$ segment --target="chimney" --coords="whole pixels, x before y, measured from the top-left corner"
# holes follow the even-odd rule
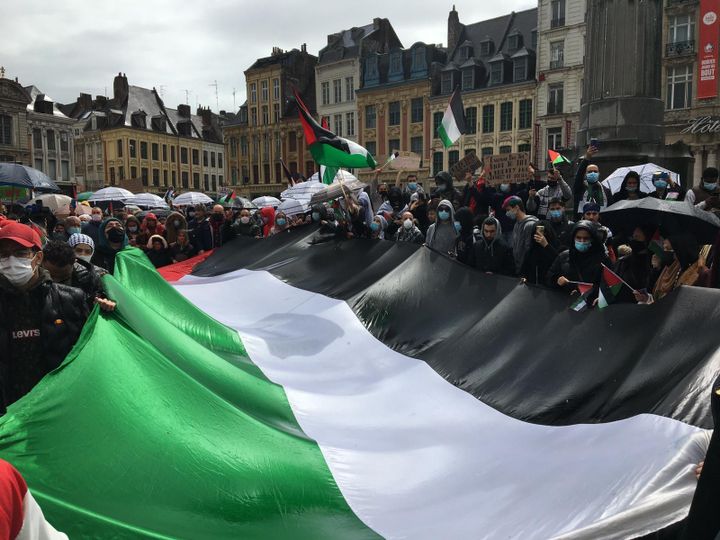
[[[78,104],[83,111],[92,110],[92,98],[91,94],[81,93],[78,99]]]
[[[451,50],[459,43],[460,37],[462,30],[462,26],[459,21],[459,17],[458,13],[455,8],[453,4],[453,8],[450,12],[448,18],[448,36],[447,47]]]
[[[180,117],[185,118],[190,118],[191,114],[190,106],[186,104],[180,104],[177,108],[178,114]]]
[[[380,18],[374,18],[373,21],[373,28],[376,30],[380,28],[382,19]]]
[[[197,115],[201,117],[203,126],[211,126],[212,122],[212,113],[209,107],[205,108],[199,106],[197,110]]]
[[[301,46],[301,52],[303,53],[307,53],[307,47],[306,43],[303,43]]]
[[[113,87],[113,98],[117,105],[122,105],[128,97],[129,92],[129,88],[127,78],[124,74],[120,73],[114,78]]]

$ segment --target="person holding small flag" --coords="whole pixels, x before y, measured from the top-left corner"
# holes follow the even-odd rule
[[[592,302],[597,298],[602,275],[603,265],[610,267],[611,263],[606,254],[596,226],[592,222],[585,220],[580,220],[573,229],[571,248],[559,254],[548,271],[546,281],[549,286],[574,291],[578,290],[587,302]]]
[[[637,302],[634,291],[647,291],[652,290],[655,278],[652,266],[652,258],[653,254],[649,247],[650,241],[654,233],[653,226],[642,227],[638,226],[634,229],[631,237],[628,242],[631,252],[619,258],[615,265],[614,271],[629,286],[622,289],[616,299],[619,302],[633,303]]]
[[[601,210],[610,205],[611,197],[611,192],[600,183],[600,173],[598,165],[591,162],[594,156],[598,152],[598,148],[594,146],[589,146],[584,157],[580,162],[575,178],[573,190],[574,196],[574,206],[575,212],[579,215],[582,213],[584,204],[590,202],[596,203]]]
[[[538,205],[537,216],[542,220],[547,219],[550,201],[554,199],[560,199],[563,203],[569,201],[572,197],[572,192],[570,187],[555,167],[547,169],[546,186],[537,191]]]

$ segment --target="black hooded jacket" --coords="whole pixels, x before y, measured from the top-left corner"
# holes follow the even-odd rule
[[[482,234],[475,242],[472,249],[469,264],[481,271],[486,272],[510,276],[514,275],[515,264],[511,248],[507,244],[502,236],[502,231],[500,223],[496,218],[490,218],[495,221],[497,233],[491,242],[486,241]]]
[[[557,279],[562,276],[571,281],[594,284],[593,289],[588,296],[588,300],[593,300],[597,297],[602,274],[602,263],[611,268],[611,262],[606,254],[596,226],[587,220],[580,220],[573,229],[570,248],[558,255],[547,273],[546,281],[549,286],[558,288]],[[591,247],[587,252],[581,253],[575,247],[574,242],[575,234],[580,228],[589,232],[591,239]],[[569,291],[575,287],[565,286]]]

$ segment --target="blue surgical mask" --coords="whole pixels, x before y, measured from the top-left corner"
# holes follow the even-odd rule
[[[316,222],[320,220],[320,213],[318,212],[313,212],[312,215],[312,220]]]
[[[599,178],[599,173],[597,172],[589,172],[587,173],[586,174],[586,179],[588,183],[594,183],[598,182]]]
[[[448,220],[450,216],[450,212],[448,211],[442,210],[438,212],[438,216],[441,221],[446,221]]]
[[[583,253],[588,251],[589,250],[591,246],[591,242],[582,242],[577,240],[576,239],[574,243],[575,245],[575,249],[579,252]]]
[[[81,234],[81,228],[79,227],[69,227],[67,230],[67,231],[69,235],[76,234]]]
[[[500,191],[504,193],[508,193],[510,190],[510,185],[508,184],[501,184],[500,187]]]
[[[563,210],[549,210],[548,215],[549,213],[549,217],[553,220],[557,220],[558,221],[562,219],[564,213]]]
[[[458,233],[461,232],[462,228],[462,226],[460,222],[459,221],[455,221],[454,224],[455,229]]]
[[[444,184],[437,184],[437,191],[443,192],[446,188],[446,185]]]
[[[281,218],[280,218],[276,220],[276,224],[281,227],[285,226],[287,222],[285,219]]]
[[[408,182],[407,186],[408,190],[409,190],[413,192],[417,190],[417,186],[418,187],[416,182]]]
[[[656,188],[660,189],[664,189],[667,188],[668,184],[665,180],[662,180],[658,179],[653,182]]]
[[[370,224],[371,231],[376,232],[380,230],[380,224],[374,221]]]
[[[516,215],[513,211],[509,210],[507,211],[506,212],[506,217],[511,220],[515,220],[516,219]]]
[[[705,190],[709,191],[713,191],[718,187],[718,183],[716,182],[703,182],[703,186]]]
[[[631,186],[626,186],[626,191],[632,193],[637,191],[637,186],[629,187]]]

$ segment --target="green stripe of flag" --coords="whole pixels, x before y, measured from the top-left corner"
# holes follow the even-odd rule
[[[354,515],[338,488],[316,442],[308,438],[299,427],[282,387],[268,381],[247,357],[237,333],[203,314],[160,278],[142,254],[132,248],[117,256],[116,275],[104,277],[109,296],[119,303],[111,316],[94,311],[79,341],[62,366],[44,378],[28,395],[14,404],[0,420],[0,456],[20,470],[51,524],[73,538],[338,538],[373,538],[377,536]]]
[[[438,128],[438,136],[441,140],[446,148],[455,143],[466,130],[464,109],[458,88],[457,88],[452,95],[448,106],[443,116],[441,124]]]
[[[329,167],[346,168],[375,168],[377,164],[372,155],[364,148],[356,143],[345,140],[350,150],[350,154],[332,145],[318,142],[313,144],[309,148],[314,160],[318,163]]]

